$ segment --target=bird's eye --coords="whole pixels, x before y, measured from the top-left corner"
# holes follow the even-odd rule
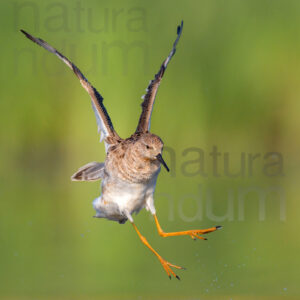
[[[150,146],[146,145],[146,148],[149,149],[150,149]]]

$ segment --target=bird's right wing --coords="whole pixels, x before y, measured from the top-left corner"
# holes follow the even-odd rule
[[[72,175],[71,180],[74,181],[95,181],[103,178],[104,176],[105,163],[93,162],[92,162],[85,165],[78,169],[78,171]]]
[[[98,126],[98,131],[102,132],[101,135],[100,141],[104,140],[105,144],[106,152],[110,146],[116,143],[121,140],[120,138],[114,129],[110,118],[108,114],[106,109],[103,104],[103,97],[99,93],[88,81],[78,68],[68,59],[54,48],[40,38],[36,38],[29,34],[23,30],[20,31],[29,39],[50,52],[54,54],[66,64],[73,71],[80,81],[81,84],[84,88],[89,94],[91,98],[92,106],[95,113]]]

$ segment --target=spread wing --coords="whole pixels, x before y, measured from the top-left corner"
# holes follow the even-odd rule
[[[136,131],[138,133],[148,132],[150,128],[150,123],[152,111],[159,85],[166,69],[168,64],[176,51],[176,46],[180,38],[182,32],[183,26],[183,20],[180,26],[178,26],[177,31],[177,37],[174,43],[171,51],[167,58],[163,62],[158,72],[153,80],[151,80],[146,90],[147,94],[142,97],[144,100],[142,104],[142,111]]]
[[[101,136],[100,141],[104,140],[105,144],[106,152],[110,145],[117,143],[121,139],[115,131],[112,124],[111,120],[103,104],[103,97],[99,93],[88,81],[78,68],[69,60],[63,55],[54,48],[40,38],[36,38],[29,34],[23,30],[20,31],[29,39],[55,55],[65,63],[73,71],[80,81],[81,84],[91,97],[92,107],[95,113],[98,126],[98,131],[101,131]]]

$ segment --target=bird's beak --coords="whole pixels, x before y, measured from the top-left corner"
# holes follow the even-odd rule
[[[168,172],[169,172],[169,169],[167,165],[163,159],[161,155],[162,154],[158,154],[156,157],[161,164],[165,167]]]

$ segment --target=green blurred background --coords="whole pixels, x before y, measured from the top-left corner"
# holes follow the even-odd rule
[[[15,1],[0,2],[1,17],[0,164],[0,299],[275,299],[299,299],[299,211],[298,194],[299,188],[300,33],[300,1],[294,1],[95,1]],[[135,130],[140,111],[141,96],[169,51],[176,35],[176,27],[183,18],[185,24],[178,50],[166,73],[159,91],[152,119],[152,132],[160,135],[166,144],[165,159],[173,172],[162,170],[157,184],[156,205],[162,227],[167,231],[209,227],[220,223],[224,230],[208,235],[208,241],[193,242],[189,237],[163,239],[158,236],[153,220],[145,210],[135,217],[136,224],[155,249],[170,262],[186,267],[187,271],[177,272],[183,280],[169,280],[156,258],[142,245],[131,226],[93,218],[94,212],[91,201],[99,195],[99,183],[73,183],[69,178],[77,168],[90,161],[103,161],[105,157],[104,146],[98,143],[96,124],[88,96],[70,70],[58,59],[29,41],[19,32],[20,27],[44,39],[60,50],[78,66],[104,97],[106,106],[120,136],[127,137]],[[214,170],[212,153],[214,145],[218,151],[218,170]]]

